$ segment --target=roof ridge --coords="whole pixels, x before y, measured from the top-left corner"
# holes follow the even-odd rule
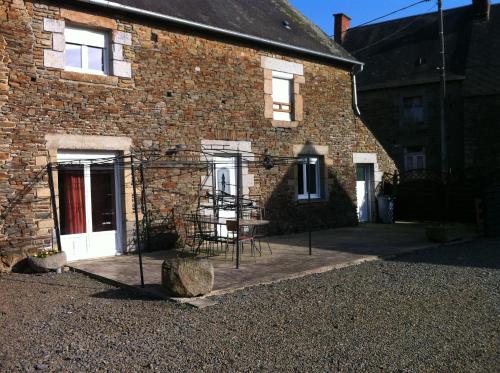
[[[417,14],[400,18],[393,19],[385,21],[378,22],[362,26],[357,26],[349,28],[347,31],[348,32],[352,30],[361,30],[367,28],[379,26],[383,24],[395,23],[400,21],[409,20],[413,18],[429,15],[436,13],[438,12],[436,11],[432,11],[434,12],[429,12]],[[466,6],[462,6],[453,8],[445,9],[442,13],[447,13],[470,7],[472,7],[472,5],[464,5]],[[500,3],[496,4],[492,4],[492,6],[495,5],[500,5]]]
[[[361,65],[359,61],[344,49],[335,44],[306,17],[289,4],[287,0],[253,0],[240,9],[235,9],[236,4],[242,5],[239,0],[219,0],[211,2],[203,2],[196,10],[192,8],[198,0],[170,0],[166,1],[150,0],[72,0],[78,3],[89,4],[109,9],[157,19],[205,32],[217,34],[258,44],[324,59],[350,64]],[[235,13],[241,13],[247,16],[234,22]],[[289,16],[292,27],[294,22],[297,26],[290,29],[285,21]]]
[[[270,0],[280,6],[282,3],[286,3],[287,9],[293,11],[296,15],[302,19],[302,20],[315,35],[321,38],[322,44],[329,48],[332,53],[338,52],[333,48],[338,48],[343,52],[350,56],[354,59],[356,59],[352,54],[339,44],[329,37],[327,33],[323,30],[316,24],[288,1],[289,0]]]

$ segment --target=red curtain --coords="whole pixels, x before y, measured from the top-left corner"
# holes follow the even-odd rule
[[[63,234],[71,234],[86,233],[85,204],[85,196],[84,175],[83,170],[63,170],[59,171],[60,175],[59,180],[59,186],[61,194],[61,202],[62,208],[61,212],[62,228]]]

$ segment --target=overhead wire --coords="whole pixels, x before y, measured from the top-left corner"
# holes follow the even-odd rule
[[[431,10],[436,6],[434,5],[433,5],[425,11],[425,13],[418,15],[407,24],[386,36],[370,44],[366,45],[363,47],[353,51],[350,51],[350,53],[355,54],[357,53],[365,50],[381,43],[385,41],[402,32],[407,29],[414,24],[424,16]]]
[[[382,16],[377,17],[369,21],[368,21],[356,26],[357,27],[361,27],[369,24],[397,13],[408,9],[413,7],[422,3],[432,1],[430,0],[420,0],[420,1],[413,3],[404,7],[391,12],[386,14]]]

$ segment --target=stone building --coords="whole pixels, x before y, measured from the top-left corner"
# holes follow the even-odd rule
[[[438,14],[435,12],[349,29],[349,18],[341,14],[337,15],[336,40],[356,57],[366,63],[364,71],[358,75],[358,88],[359,104],[363,120],[395,161],[401,172],[423,168],[439,172],[441,168],[441,143],[439,89],[440,45],[438,35]],[[492,171],[500,169],[500,153],[497,145],[500,140],[500,128],[498,119],[500,115],[500,4],[491,5],[490,0],[472,0],[471,5],[444,11],[444,24],[446,59],[447,93],[445,104],[445,119],[447,130],[447,152],[448,166],[453,171],[464,172],[473,177],[488,178]]]
[[[245,2],[230,0],[200,2],[192,0],[152,1],[46,1],[0,0],[0,232],[1,268],[8,269],[22,256],[52,244],[54,227],[48,183],[47,164],[59,164],[53,174],[64,250],[74,259],[120,254],[132,249],[134,216],[130,170],[121,166],[109,167],[116,159],[131,154],[164,153],[179,143],[199,151],[210,149],[211,157],[224,157],[230,165],[234,162],[231,151],[258,157],[266,152],[276,157],[297,157],[297,164],[281,164],[268,171],[255,163],[243,165],[243,193],[259,196],[267,208],[274,232],[302,231],[307,223],[301,206],[307,185],[313,185],[313,218],[308,220],[316,229],[357,224],[356,167],[367,169],[370,182],[365,194],[373,200],[373,188],[384,171],[393,171],[393,162],[353,110],[353,75],[362,65],[284,0],[256,0]],[[193,208],[203,171],[184,174],[171,170],[161,170],[147,174],[148,199],[155,213],[176,218]],[[307,157],[314,161],[312,169],[303,169],[301,161]],[[364,202],[368,213],[363,219],[375,219],[371,204]]]

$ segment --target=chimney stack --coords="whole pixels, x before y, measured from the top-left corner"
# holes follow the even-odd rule
[[[488,20],[489,18],[491,5],[491,1],[489,0],[472,0],[472,4],[474,15],[476,18],[480,18]]]
[[[336,13],[338,14],[334,14],[334,39],[338,44],[342,44],[343,40],[344,40],[345,32],[349,29],[350,25],[351,18],[346,15],[342,13]]]

